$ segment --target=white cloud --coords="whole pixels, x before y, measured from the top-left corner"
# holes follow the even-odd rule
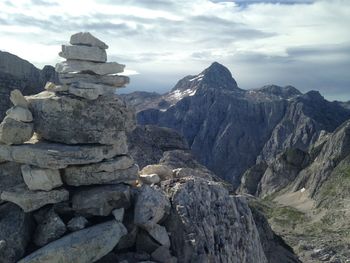
[[[232,71],[242,88],[251,88],[274,82],[287,82],[278,84],[298,83],[300,89],[324,89],[326,94],[330,91],[324,86],[326,76],[327,63],[332,66],[331,71],[342,70],[348,56],[338,51],[350,46],[350,35],[347,30],[350,23],[350,1],[345,0],[291,1],[252,1],[166,0],[113,0],[86,0],[82,1],[60,0],[17,0],[0,2],[0,33],[2,37],[0,48],[20,56],[41,67],[46,64],[54,64],[61,59],[57,55],[61,44],[68,42],[70,35],[78,31],[90,31],[110,45],[108,52],[112,59],[122,63],[126,63],[129,68],[140,73],[137,78],[153,74],[144,78],[145,88],[170,89],[178,76],[197,73],[214,60],[225,63]],[[337,88],[331,90],[345,90],[350,84],[348,75],[336,74],[334,84]],[[314,81],[310,80],[310,74],[317,66],[319,73],[313,73]],[[293,74],[298,71],[298,76]]]

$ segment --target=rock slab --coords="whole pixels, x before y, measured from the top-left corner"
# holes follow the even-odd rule
[[[107,60],[106,50],[96,47],[82,46],[72,46],[62,45],[62,51],[58,55],[69,60],[82,60],[96,62],[106,62]]]
[[[106,255],[116,246],[120,238],[128,232],[122,224],[113,220],[105,223],[99,224],[92,227],[75,232],[68,235],[45,246],[19,261],[18,263],[40,263],[44,262],[57,263],[66,263],[70,262],[79,263],[89,263],[94,262]]]

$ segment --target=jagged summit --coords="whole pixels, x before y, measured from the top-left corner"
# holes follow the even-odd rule
[[[264,93],[268,95],[272,95],[277,96],[281,98],[286,99],[292,98],[303,94],[299,91],[299,90],[292,86],[287,86],[283,87],[276,85],[266,85],[262,87],[257,89],[256,90],[256,91]]]

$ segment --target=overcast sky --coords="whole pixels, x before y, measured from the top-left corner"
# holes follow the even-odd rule
[[[247,89],[256,88],[269,84],[292,85],[304,92],[312,89],[318,90],[328,99],[350,100],[350,0],[255,1],[239,0],[235,1],[207,0],[70,0],[19,0],[13,1],[1,0],[0,5],[0,50],[13,53],[29,61],[40,68],[47,63],[53,65],[62,59],[57,55],[60,50],[60,44],[67,43],[71,34],[81,31],[89,31],[108,44],[109,61],[116,61],[139,73],[131,77],[130,91],[141,90],[164,92],[172,88],[178,79],[186,75],[197,74],[216,60],[228,67],[241,88]]]

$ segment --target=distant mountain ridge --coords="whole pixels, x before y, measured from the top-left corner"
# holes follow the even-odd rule
[[[17,56],[7,52],[0,51],[0,120],[4,117],[6,110],[10,107],[9,94],[13,89],[17,89],[21,90],[24,95],[28,95],[40,92],[43,88],[47,81],[59,82],[55,70],[52,66],[45,66],[42,70],[38,69],[33,65],[27,61],[22,59]]]
[[[350,110],[336,102],[328,102],[317,91],[311,91],[305,94],[291,86],[282,87],[274,85],[269,85],[258,89],[250,90],[240,89],[227,68],[215,62],[206,69],[197,75],[190,75],[180,80],[170,92],[158,96],[152,92],[152,99],[148,93],[133,93],[124,95],[124,99],[131,104],[136,101],[142,102],[142,98],[147,94],[145,102],[137,104],[137,116],[139,124],[152,124],[172,128],[184,135],[192,151],[199,161],[224,179],[238,187],[242,173],[258,161],[264,161],[269,162],[286,148],[297,147],[305,150],[318,139],[323,130],[327,133],[332,132],[343,122],[350,117]]]

